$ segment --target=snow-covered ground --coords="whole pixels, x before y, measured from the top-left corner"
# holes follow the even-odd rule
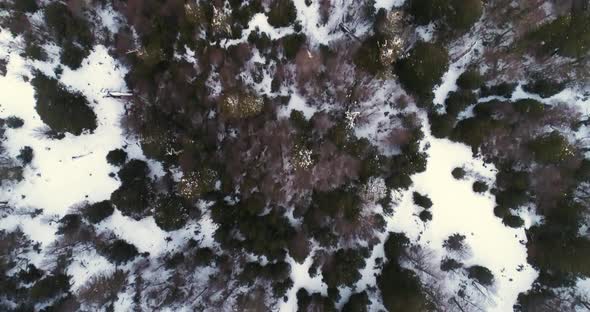
[[[97,128],[91,133],[84,133],[79,136],[68,134],[61,140],[49,139],[40,133],[46,127],[35,110],[34,87],[24,78],[33,79],[32,72],[35,67],[50,75],[54,64],[28,61],[19,56],[17,51],[2,48],[1,55],[8,60],[7,74],[0,79],[0,118],[15,116],[24,119],[24,126],[17,129],[7,129],[4,145],[8,156],[16,157],[23,146],[31,146],[35,154],[32,163],[25,168],[22,182],[11,185],[3,185],[0,191],[0,201],[5,202],[16,211],[29,211],[33,209],[42,209],[43,213],[35,217],[25,214],[8,216],[0,220],[0,229],[13,230],[18,227],[33,240],[41,242],[43,247],[47,247],[56,240],[57,220],[75,206],[85,202],[91,203],[111,198],[111,194],[121,183],[108,175],[119,170],[106,162],[106,153],[117,148],[125,148],[131,158],[146,159],[135,139],[126,135],[119,124],[124,112],[124,103],[116,99],[105,97],[105,90],[127,90],[123,78],[127,71],[111,57],[104,46],[96,46],[81,68],[75,71],[65,68],[59,80],[69,88],[80,92],[86,96],[97,117]],[[187,226],[180,235],[171,235],[161,230],[155,223],[152,217],[137,221],[124,216],[116,210],[114,214],[99,224],[99,231],[109,231],[133,244],[142,252],[146,251],[156,255],[171,247],[178,245],[188,232],[192,234],[198,225]],[[81,254],[76,256],[69,270],[73,277],[74,286],[78,287],[91,275],[109,269],[111,265],[102,258],[95,255]],[[2,31],[0,46],[9,46],[19,40]],[[153,161],[147,161],[153,174],[159,176],[163,175],[162,166]],[[173,236],[171,243],[166,241],[166,236]],[[39,260],[36,265],[42,266]]]
[[[476,180],[470,177],[463,180],[457,180],[450,174],[455,167],[464,167],[469,174],[489,183],[495,181],[495,168],[479,159],[474,159],[470,148],[462,144],[454,143],[444,139],[437,139],[427,135],[425,142],[429,145],[428,152],[429,156],[426,171],[413,176],[414,188],[405,194],[396,209],[390,223],[390,230],[397,232],[405,232],[415,243],[434,251],[429,262],[438,263],[447,254],[443,248],[443,241],[451,235],[458,233],[466,236],[466,242],[471,252],[463,261],[466,267],[473,265],[485,266],[492,271],[495,277],[495,292],[489,295],[491,299],[487,311],[510,311],[519,293],[528,290],[538,274],[527,262],[526,238],[523,228],[513,229],[502,224],[501,220],[494,215],[493,210],[495,204],[494,197],[488,194],[480,195],[472,191],[472,183]],[[418,218],[419,208],[414,205],[411,194],[413,190],[429,196],[433,203],[431,210],[433,219],[425,224]],[[452,276],[445,276],[446,291],[457,290],[457,279]]]
[[[108,151],[125,146],[125,139],[119,124],[120,117],[124,110],[121,101],[102,97],[100,89],[112,89],[116,90],[124,88],[124,71],[119,69],[104,47],[99,46],[93,52],[83,67],[76,71],[65,69],[60,81],[70,88],[80,91],[87,97],[97,117],[98,126],[94,132],[75,136],[68,133],[63,140],[53,140],[43,137],[39,131],[45,127],[35,109],[34,88],[27,82],[23,81],[23,76],[32,77],[26,61],[15,53],[11,54],[6,77],[0,77],[0,84],[5,92],[0,93],[0,117],[17,116],[24,120],[23,128],[8,130],[6,144],[8,154],[15,157],[23,146],[32,146],[35,156],[31,165],[25,172],[24,180],[13,188],[3,192],[2,197],[15,207],[43,208],[47,214],[64,215],[69,207],[84,200],[95,202],[109,198],[111,193],[119,186],[119,182],[107,175],[116,169],[105,162]]]

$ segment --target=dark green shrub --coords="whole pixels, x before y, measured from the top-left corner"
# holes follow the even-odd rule
[[[498,206],[500,205],[496,206],[495,206],[493,211],[495,216],[499,218],[505,218],[503,217],[509,214],[509,208],[502,206]]]
[[[494,117],[499,107],[502,107],[506,105],[506,103],[498,100],[490,100],[492,101],[483,102],[479,103],[474,106],[473,111],[478,119],[495,119]]]
[[[122,166],[125,162],[127,159],[127,153],[122,149],[120,149],[110,150],[106,157],[108,163],[115,166]]]
[[[128,162],[118,173],[119,178],[123,184],[111,194],[111,202],[120,210],[122,214],[133,218],[139,220],[144,217],[149,210],[150,201],[152,197],[151,190],[151,184],[147,175],[149,171],[146,162],[135,159]]]
[[[356,66],[365,70],[373,75],[377,74],[383,70],[390,64],[382,64],[380,60],[380,46],[383,41],[382,36],[376,34],[367,38],[367,39],[363,41],[359,49],[354,53],[353,60]]]
[[[409,11],[419,25],[426,25],[432,22],[441,21],[449,26],[453,31],[464,32],[468,30],[479,18],[482,12],[482,4],[481,0],[411,0],[409,3]]]
[[[452,258],[443,258],[445,259],[441,260],[441,264],[440,266],[441,270],[446,272],[450,271],[454,271],[463,267],[463,264]]]
[[[26,44],[25,48],[23,52],[24,57],[26,57],[33,60],[46,61],[47,59],[47,54],[43,48],[40,45],[30,41],[27,41]]]
[[[292,288],[294,283],[293,282],[291,278],[287,277],[287,278],[281,281],[276,281],[272,283],[272,290],[275,297],[278,298],[285,296],[286,293]]]
[[[312,205],[321,211],[323,214],[334,217],[338,215],[343,215],[350,220],[354,220],[360,212],[360,206],[361,202],[356,192],[350,192],[343,188],[342,188],[327,192],[314,192],[312,196]]]
[[[293,126],[304,133],[308,132],[310,130],[311,126],[307,119],[305,117],[302,111],[296,110],[292,110],[290,114],[289,120]]]
[[[18,277],[20,281],[26,284],[28,284],[36,281],[43,277],[44,273],[42,270],[38,269],[35,265],[31,264],[28,264],[26,269],[23,269],[18,272]]]
[[[400,267],[398,263],[390,261],[386,264],[381,273],[377,278],[377,285],[381,291],[383,304],[388,311],[426,311],[429,305],[429,301],[424,293],[419,279],[413,271]]]
[[[369,312],[369,307],[371,303],[367,294],[365,290],[364,292],[354,294],[350,296],[348,300],[342,308],[342,312]]]
[[[451,135],[451,139],[455,141],[462,142],[471,146],[473,151],[477,151],[481,145],[484,141],[496,127],[501,126],[499,123],[492,120],[482,120],[478,118],[468,118],[462,120],[458,122],[453,131]]]
[[[461,32],[468,31],[475,22],[479,19],[483,11],[482,0],[450,0],[450,5],[447,10],[446,15],[446,21],[449,26],[454,30]]]
[[[514,306],[514,311],[519,312],[532,312],[539,311],[539,307],[544,306],[550,306],[549,302],[555,299],[555,294],[552,290],[546,289],[539,287],[535,287],[525,293],[520,293],[518,296],[517,302]]]
[[[132,183],[123,185],[113,192],[110,199],[113,204],[120,210],[123,215],[128,216],[136,220],[139,220],[146,216],[146,214],[149,210],[149,195],[149,190],[144,183]]]
[[[483,97],[492,96],[494,95],[509,98],[511,97],[517,86],[517,84],[515,83],[502,82],[502,83],[490,87],[486,86],[485,85],[481,87],[481,91],[480,95]]]
[[[408,189],[412,184],[413,183],[411,178],[408,174],[404,173],[399,173],[401,174],[394,174],[387,178],[386,181],[386,185],[388,188],[395,189]]]
[[[286,27],[290,25],[295,22],[297,15],[295,6],[291,0],[276,0],[271,6],[268,15],[268,21],[271,26],[276,27]]]
[[[555,52],[563,56],[577,58],[581,57],[587,53],[590,46],[590,20],[587,13],[585,14],[582,13],[573,18],[569,15],[561,16],[552,21],[542,25],[524,37],[521,43],[522,46],[530,47],[536,51],[541,51],[541,54],[549,55]]]
[[[519,228],[523,226],[524,224],[524,220],[518,216],[514,215],[507,215],[503,217],[502,223],[509,227],[514,228]]]
[[[231,0],[229,2],[231,6],[231,11],[232,19],[238,23],[242,28],[247,28],[250,21],[253,15],[259,12],[263,11],[262,4],[258,1],[252,1],[246,4],[243,1]],[[278,8],[278,5],[273,6]]]
[[[248,37],[248,43],[255,46],[259,51],[263,52],[267,49],[271,47],[273,42],[267,34],[262,32],[256,31],[252,31]]]
[[[429,114],[429,119],[431,126],[431,132],[434,137],[439,138],[444,138],[448,137],[452,133],[456,120],[454,116],[447,114],[440,115],[435,113],[433,114]]]
[[[71,235],[75,233],[80,229],[81,223],[81,219],[80,215],[76,214],[69,214],[65,216],[59,221],[59,225],[58,229],[56,233],[59,235]]]
[[[95,224],[100,222],[110,216],[114,212],[114,208],[109,200],[106,200],[94,203],[85,207],[83,211],[83,217],[91,223]]]
[[[512,103],[515,110],[522,114],[524,114],[533,118],[539,118],[543,116],[545,112],[547,105],[532,99],[522,99]]]
[[[466,174],[466,172],[463,168],[459,167],[457,167],[453,169],[451,173],[454,178],[458,180],[460,180],[464,178]]]
[[[492,272],[487,268],[482,266],[476,265],[467,268],[468,276],[470,279],[474,279],[475,280],[480,284],[486,286],[490,286],[493,284],[494,280],[494,276]]]
[[[443,247],[448,250],[453,251],[460,251],[465,249],[466,248],[465,243],[466,236],[458,233],[457,233],[450,235],[443,243]]]
[[[182,228],[187,222],[189,214],[189,209],[188,205],[182,197],[170,194],[158,198],[154,212],[154,218],[157,225],[162,229],[166,231],[173,231]]]
[[[21,118],[14,116],[8,116],[10,117],[6,118],[5,123],[8,128],[14,129],[21,128],[24,124],[24,120]]]
[[[445,48],[437,44],[424,42],[418,42],[409,53],[408,57],[398,60],[395,67],[401,83],[404,88],[409,92],[423,99],[428,99],[432,97],[433,87],[441,82],[441,78],[448,68],[449,57]]]
[[[574,279],[578,276],[588,276],[590,273],[590,264],[587,260],[590,255],[590,240],[581,237],[577,237],[577,231],[564,231],[564,227],[560,225],[553,225],[549,223],[542,226],[534,226],[526,233],[532,238],[528,245],[529,251],[532,247],[536,252],[529,254],[528,261],[533,265],[543,271],[550,272],[563,278],[568,279]]]
[[[7,69],[8,61],[4,59],[0,59],[0,76],[5,76],[7,73]]]
[[[415,204],[426,209],[427,209],[431,208],[433,204],[429,197],[427,195],[423,195],[417,192],[413,192],[413,200],[414,204]]]
[[[19,151],[19,155],[17,157],[18,160],[21,161],[22,165],[25,166],[31,163],[34,157],[33,149],[29,146],[25,146]]]
[[[586,181],[586,182],[590,181],[590,159],[584,158],[581,162],[580,166],[577,168],[575,176],[578,181]]]
[[[0,166],[0,185],[5,182],[19,182],[23,180],[23,167],[19,166]]]
[[[365,260],[361,251],[353,249],[340,249],[334,253],[334,254],[329,265],[324,265],[322,268],[323,279],[329,287],[334,287],[345,286],[352,287],[361,277],[359,270],[363,268],[365,264]]]
[[[406,253],[406,249],[410,246],[410,241],[404,233],[389,233],[388,237],[384,244],[384,248],[385,254],[389,262],[393,262],[398,263],[401,257]]]
[[[575,148],[571,147],[567,139],[556,131],[546,134],[528,143],[528,148],[533,154],[536,161],[543,163],[558,163],[567,159],[574,155]]]
[[[449,1],[447,0],[410,0],[408,6],[409,4],[409,13],[413,16],[416,23],[420,25],[426,25],[443,17],[448,5]]]
[[[565,83],[561,82],[561,83],[541,78],[533,81],[527,84],[522,86],[523,90],[527,92],[536,94],[544,98],[548,98],[562,91],[565,87]]]
[[[285,57],[289,60],[294,59],[301,47],[306,42],[307,38],[304,34],[293,34],[283,37],[281,40],[282,45]]]
[[[453,91],[449,93],[447,98],[445,101],[446,111],[448,115],[456,116],[463,111],[470,105],[476,103],[477,99],[474,93],[468,90],[461,90],[457,91]]]
[[[554,208],[544,212],[546,222],[552,225],[561,227],[562,232],[573,231],[577,231],[583,223],[582,216],[583,216],[585,207],[579,202],[577,202],[566,196],[558,201]]]
[[[473,184],[472,188],[474,192],[479,193],[483,193],[487,191],[488,190],[488,186],[485,182],[481,181],[475,181]]]
[[[500,206],[506,208],[515,209],[520,206],[528,202],[529,198],[525,191],[518,190],[512,188],[504,190],[496,194],[496,203]]]
[[[530,185],[529,173],[526,171],[515,171],[510,168],[507,170],[501,170],[497,175],[497,183],[504,188],[513,190],[518,191],[526,192]]]
[[[73,70],[80,68],[84,59],[89,55],[89,51],[81,48],[77,46],[72,42],[68,42],[63,45],[62,54],[61,52],[60,59],[61,63],[69,67]]]
[[[49,30],[55,35],[57,43],[61,45],[70,42],[75,42],[79,44],[87,50],[91,48],[93,41],[93,37],[87,21],[72,14],[65,3],[57,2],[52,2],[46,6],[44,10],[46,22]]]
[[[294,236],[294,230],[290,225],[288,220],[277,212],[273,212],[261,217],[252,217],[239,222],[238,228],[245,238],[244,245],[247,250],[255,254],[263,255],[270,259],[283,259],[288,242]]]
[[[94,131],[97,126],[96,116],[93,110],[88,106],[89,102],[81,93],[69,91],[55,79],[47,77],[40,72],[36,72],[35,77],[31,82],[35,89],[35,97],[37,102],[35,107],[43,122],[49,126],[52,130],[59,132],[68,132],[78,136],[85,130]]]
[[[65,293],[69,291],[70,283],[70,277],[64,274],[57,274],[48,276],[38,281],[31,287],[30,292],[31,299],[37,302],[41,302],[56,297],[61,294]]]
[[[431,221],[433,217],[431,212],[427,210],[422,210],[424,211],[420,212],[419,217],[421,221],[426,222]]]
[[[139,254],[137,249],[134,245],[130,244],[123,240],[117,239],[104,248],[105,255],[108,259],[116,264],[123,264],[132,260]]]
[[[296,295],[297,299],[297,311],[312,311],[332,312],[336,312],[337,310],[334,305],[334,301],[329,298],[325,297],[318,293],[310,295],[304,287],[298,290]]]
[[[39,8],[37,4],[36,0],[17,0],[15,1],[14,2],[14,10],[25,13],[32,13],[36,12]]]
[[[144,160],[132,159],[121,169],[119,170],[118,175],[119,179],[121,180],[122,184],[130,184],[136,181],[142,180],[146,178],[149,172],[148,164]]]
[[[459,88],[465,90],[475,90],[480,88],[484,82],[483,78],[477,70],[473,69],[469,69],[462,73],[458,78],[456,83]]]
[[[215,254],[211,248],[200,248],[195,251],[194,257],[195,265],[201,267],[210,265],[213,261],[215,256]]]

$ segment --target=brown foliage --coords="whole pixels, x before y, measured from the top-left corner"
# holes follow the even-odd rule
[[[339,152],[335,145],[329,142],[326,142],[318,147],[317,153],[318,155],[318,160],[313,169],[313,188],[322,191],[328,191],[336,188],[344,184],[348,181],[356,179],[358,177],[358,173],[360,166],[360,161],[350,155]]]
[[[118,294],[126,285],[128,273],[121,270],[117,270],[110,274],[106,274],[95,276],[90,278],[89,281],[78,290],[78,299],[83,303],[97,307],[104,307],[107,303],[115,301]]]

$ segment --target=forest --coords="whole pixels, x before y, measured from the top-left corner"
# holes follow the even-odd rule
[[[0,99],[0,311],[498,311],[590,311],[590,3],[586,0],[247,0],[1,0],[0,9]],[[483,232],[497,240],[483,241]],[[466,231],[470,225],[482,232]]]

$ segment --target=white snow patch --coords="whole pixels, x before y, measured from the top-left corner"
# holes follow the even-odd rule
[[[101,9],[97,11],[97,14],[101,21],[101,25],[107,28],[111,33],[116,34],[120,28],[120,24],[118,20],[119,16],[118,14],[114,12],[110,5],[108,7],[104,8]]]
[[[113,214],[98,225],[96,229],[103,230],[111,230],[120,238],[136,246],[139,252],[148,252],[151,254],[158,254],[164,250],[166,245],[166,233],[157,226],[153,217],[150,216],[138,221],[129,217],[123,216],[119,210],[116,208]]]
[[[83,200],[98,201],[107,199],[120,183],[107,176],[113,169],[105,160],[106,155],[110,150],[123,146],[122,130],[119,126],[119,119],[123,111],[122,104],[116,100],[100,96],[100,89],[121,89],[124,85],[124,72],[108,54],[106,48],[98,45],[78,71],[65,69],[61,81],[66,85],[83,93],[88,99],[97,116],[97,129],[92,133],[86,133],[79,136],[68,134],[61,140],[50,140],[40,136],[38,129],[45,127],[35,109],[34,88],[28,83],[23,81],[20,75],[26,66],[25,62],[19,55],[11,54],[7,75],[0,78],[0,85],[5,92],[0,93],[0,117],[5,118],[12,115],[22,118],[25,122],[22,128],[8,131],[5,144],[8,154],[15,157],[23,146],[29,146],[33,148],[35,156],[31,165],[25,172],[24,180],[11,190],[2,190],[0,196],[14,207],[32,207],[44,209],[45,213],[64,215],[69,207]]]
[[[305,99],[296,92],[293,92],[288,103],[287,107],[281,107],[278,111],[278,116],[281,117],[288,118],[293,110],[297,110],[302,111],[306,119],[310,119],[314,115],[317,110],[316,108],[312,107],[307,104]]]
[[[318,292],[323,295],[327,295],[327,285],[322,282],[322,277],[321,273],[312,278],[308,272],[313,262],[313,258],[314,252],[312,251],[302,264],[299,263],[289,256],[288,255],[286,261],[291,265],[291,273],[290,277],[293,282],[293,287],[288,291],[286,295],[288,299],[280,303],[279,311],[284,312],[293,312],[297,311],[297,299],[296,294],[299,289],[303,288],[307,290],[310,294]]]
[[[405,2],[405,0],[376,0],[374,5],[376,10],[378,10],[381,8],[387,9],[391,9],[393,7],[398,7],[402,6]]]
[[[472,180],[455,180],[450,172],[456,167],[464,166],[486,179],[494,180],[496,170],[493,165],[487,165],[481,159],[473,158],[471,150],[467,146],[442,139],[436,139],[427,134],[425,139],[430,146],[428,150],[429,157],[426,171],[413,176],[415,190],[430,197],[433,203],[431,210],[433,219],[424,227],[417,216],[417,210],[412,201],[411,191],[407,192],[389,223],[391,230],[404,232],[418,243],[435,251],[432,261],[439,264],[445,253],[441,245],[450,234],[459,233],[466,236],[466,241],[471,250],[471,257],[465,259],[466,266],[481,265],[490,269],[494,273],[496,294],[492,295],[494,301],[487,306],[487,311],[510,311],[519,293],[528,290],[537,276],[537,272],[527,263],[526,237],[523,229],[514,229],[504,226],[499,218],[494,215],[493,210],[495,203],[493,196],[477,194],[471,191]],[[451,290],[458,285],[449,279],[448,284]]]
[[[74,256],[72,264],[68,267],[67,272],[71,277],[71,290],[75,292],[82,286],[88,282],[92,277],[109,272],[114,270],[115,266],[112,264],[105,258],[99,255],[94,251],[85,251],[81,253],[78,253]]]
[[[0,229],[12,232],[19,228],[25,233],[26,233],[31,240],[41,243],[41,247],[48,247],[56,238],[57,223],[53,222],[51,218],[40,216],[33,218],[32,217],[13,214],[4,218],[0,218]]]
[[[320,1],[313,1],[308,7],[305,0],[292,0],[297,10],[297,19],[302,26],[304,32],[312,44],[321,44],[328,45],[330,41],[339,39],[347,35],[340,28],[340,23],[345,23],[348,28],[352,30],[356,36],[360,36],[370,30],[371,26],[360,19],[360,16],[357,17],[353,14],[358,11],[358,6],[360,2],[345,0],[335,0],[330,2],[330,11],[328,19],[326,23],[322,23],[322,18],[320,14]]]
[[[434,23],[429,23],[428,25],[420,26],[416,28],[416,32],[421,39],[422,40],[426,42],[428,42],[432,41],[434,35],[435,27]]]
[[[226,40],[222,45],[223,49],[224,48],[246,42],[250,34],[257,31],[264,33],[269,36],[271,40],[276,40],[288,35],[294,33],[293,27],[275,28],[268,23],[268,17],[263,13],[256,13],[248,23],[248,28],[242,31],[242,38],[237,39]]]

